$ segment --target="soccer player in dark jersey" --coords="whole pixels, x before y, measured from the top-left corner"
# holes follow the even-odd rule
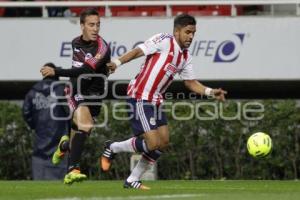
[[[41,72],[43,76],[55,76],[70,77],[72,87],[66,87],[65,91],[67,98],[69,107],[72,113],[72,126],[74,135],[70,141],[68,137],[63,137],[60,141],[57,149],[53,156],[52,160],[53,164],[58,164],[66,152],[69,151],[69,165],[68,172],[64,178],[64,184],[70,184],[83,180],[87,178],[85,174],[81,173],[80,168],[80,160],[83,149],[84,143],[90,133],[94,123],[93,117],[95,117],[99,114],[101,107],[101,95],[104,94],[106,77],[108,76],[106,65],[110,60],[110,48],[104,39],[99,35],[100,25],[100,18],[98,12],[93,9],[85,9],[80,16],[80,25],[82,33],[80,36],[75,38],[72,42],[73,56],[71,69],[54,69],[48,66],[43,66]]]

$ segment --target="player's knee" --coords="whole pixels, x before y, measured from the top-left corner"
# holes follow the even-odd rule
[[[84,132],[90,133],[92,129],[93,125],[88,125],[90,124],[83,126],[79,129],[84,131],[86,131]]]
[[[159,149],[159,145],[157,144],[153,144],[148,146],[148,150],[151,151]]]
[[[94,122],[90,112],[88,108],[89,107],[84,106],[80,106],[75,110],[73,118],[73,122],[77,125],[78,129],[82,130],[86,132],[90,132],[92,129],[94,125]]]
[[[81,123],[77,124],[79,130],[82,130],[88,133],[90,133],[92,129],[94,124],[92,123],[94,122],[84,122],[86,123]]]
[[[165,139],[161,141],[160,145],[160,149],[164,149],[168,147],[169,145],[169,139]]]
[[[148,150],[151,151],[159,149],[159,141],[146,141],[147,147]]]
[[[169,145],[169,139],[167,138],[165,139],[161,139],[160,142],[159,149],[162,150],[166,149]]]

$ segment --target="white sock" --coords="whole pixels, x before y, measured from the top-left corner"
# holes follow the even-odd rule
[[[140,181],[141,178],[144,173],[150,168],[151,164],[151,163],[144,158],[143,159],[143,155],[137,164],[132,171],[130,175],[127,179],[127,182]]]
[[[124,141],[118,142],[114,142],[110,145],[110,149],[114,152],[112,153],[127,152],[135,152],[135,151],[132,145],[133,138],[131,138],[129,139]]]

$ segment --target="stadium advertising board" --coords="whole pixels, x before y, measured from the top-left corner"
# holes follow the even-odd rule
[[[263,17],[224,18],[213,17],[209,18],[197,18],[197,31],[193,42],[189,49],[193,57],[194,69],[196,76],[199,80],[291,80],[300,79],[300,55],[300,41],[298,37],[300,33],[300,18],[292,17],[277,18]],[[0,80],[40,80],[39,68],[46,62],[52,62],[60,66],[67,68],[71,66],[71,40],[80,33],[78,19],[20,19],[1,19],[1,35],[0,39],[1,47],[1,67]],[[110,45],[112,50],[112,57],[116,57],[133,48],[154,34],[161,32],[172,33],[173,25],[173,19],[167,18],[125,18],[103,18],[101,22],[101,34]],[[128,80],[135,76],[140,65],[143,60],[141,58],[122,67],[114,74],[110,76],[110,80]]]

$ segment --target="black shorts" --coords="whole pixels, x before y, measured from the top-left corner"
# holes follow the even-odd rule
[[[72,113],[77,109],[79,105],[83,105],[88,106],[89,109],[92,117],[95,117],[99,115],[100,113],[102,103],[102,99],[99,98],[95,95],[89,95],[88,98],[85,98],[81,95],[76,93],[72,95],[70,95],[70,90],[67,86],[65,89],[65,93],[67,101],[68,107],[68,113]]]

